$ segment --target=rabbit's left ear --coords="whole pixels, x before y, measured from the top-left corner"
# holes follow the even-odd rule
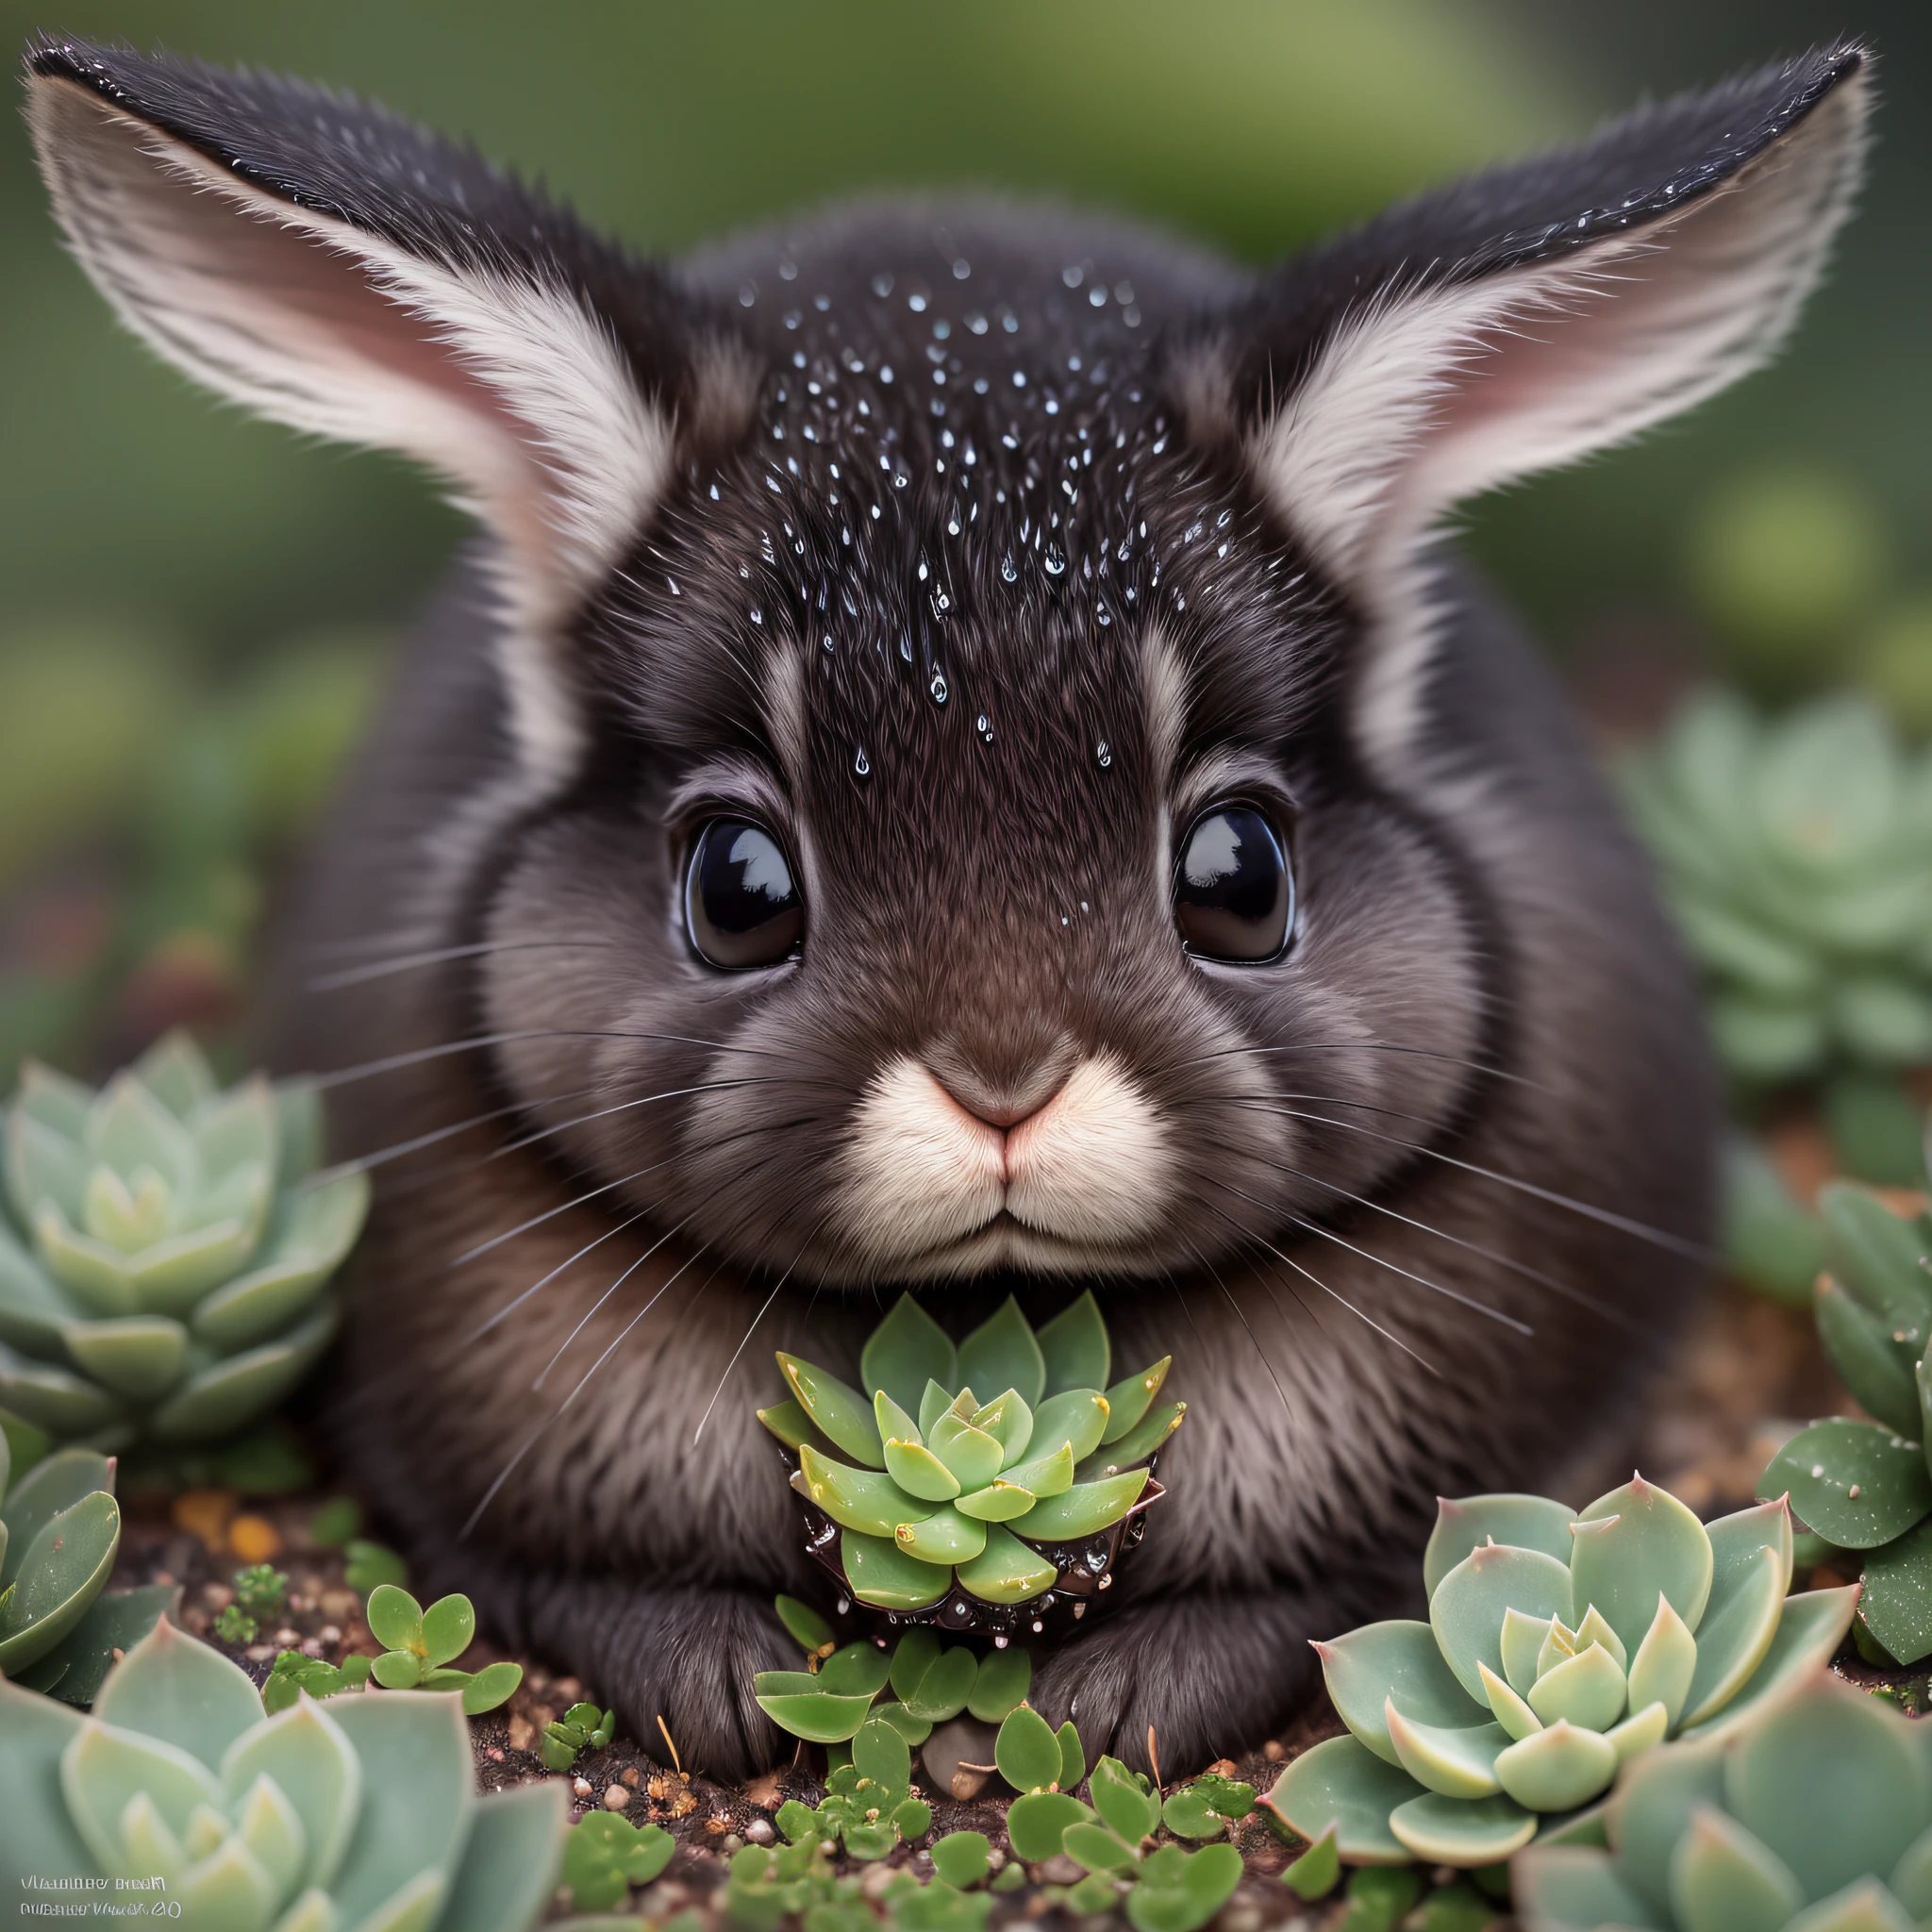
[[[533,778],[554,781],[571,770],[583,740],[560,632],[638,537],[662,497],[681,441],[727,441],[747,419],[758,375],[742,349],[654,270],[630,260],[471,152],[352,100],[291,82],[63,40],[41,40],[27,50],[28,117],[42,169],[75,254],[124,320],[165,358],[221,393],[304,431],[407,454],[435,470],[491,533],[504,607],[503,673],[525,766]]]
[[[1858,179],[1870,88],[1865,50],[1845,42],[1613,122],[1586,144],[1489,174],[1404,206],[1278,271],[1246,308],[1177,351],[1173,382],[1197,439],[1238,441],[1262,495],[1361,614],[1369,635],[1356,715],[1363,748],[1387,771],[1409,752],[1424,711],[1429,654],[1426,541],[1447,510],[1468,497],[1616,443],[1707,397],[1768,358],[1820,272]]]

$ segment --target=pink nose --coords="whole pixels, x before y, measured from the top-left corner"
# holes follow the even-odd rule
[[[986,1125],[1008,1133],[1049,1106],[1064,1085],[1066,1074],[1061,1068],[1043,1069],[1028,1081],[1017,1086],[996,1087],[961,1068],[950,1067],[934,1072],[944,1092],[964,1111]]]

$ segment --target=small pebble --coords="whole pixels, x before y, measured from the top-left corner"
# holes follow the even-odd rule
[[[728,1815],[724,1813],[714,1813],[704,1822],[707,1834],[715,1837],[727,1832],[731,1822]]]
[[[255,1662],[272,1662],[276,1655],[276,1646],[272,1643],[258,1643],[247,1648],[244,1654],[249,1660]]]
[[[1085,1874],[1085,1870],[1065,1853],[1059,1853],[1033,1868],[1033,1876],[1041,1884],[1071,1885],[1078,1882]]]
[[[322,1658],[326,1647],[320,1638],[309,1638],[298,1645],[303,1655],[318,1659]]]
[[[1263,1922],[1262,1914],[1258,1906],[1246,1902],[1228,1906],[1223,1910],[1218,1921],[1219,1932],[1259,1932]]]
[[[581,1799],[592,1796],[592,1789],[588,1780],[578,1775],[573,1781],[573,1790],[575,1796]]]
[[[349,1623],[360,1616],[361,1603],[356,1592],[344,1587],[325,1589],[320,1595],[320,1608],[332,1624],[341,1624]]]
[[[621,1784],[613,1784],[605,1790],[602,1801],[607,1810],[621,1811],[626,1808],[631,1799],[632,1793]]]
[[[1269,1762],[1281,1762],[1286,1755],[1284,1748],[1278,1740],[1270,1738],[1263,1745],[1263,1756]]]
[[[234,1591],[229,1586],[219,1583],[210,1583],[203,1587],[202,1597],[210,1609],[220,1611],[234,1601]]]
[[[990,1847],[988,1855],[988,1867],[990,1872],[996,1873],[1005,1867],[1008,1857],[1007,1853],[998,1846]]]
[[[512,1712],[508,1721],[508,1739],[509,1748],[521,1752],[528,1752],[535,1748],[538,1734],[537,1727],[525,1717]]]
[[[745,1827],[744,1836],[750,1842],[760,1844],[770,1844],[774,1837],[774,1826],[769,1819],[758,1817],[752,1820]]]
[[[317,1641],[325,1647],[333,1647],[341,1643],[342,1634],[339,1625],[332,1624],[325,1625],[317,1634]]]
[[[891,1882],[894,1874],[891,1867],[882,1860],[868,1866],[860,1880],[860,1890],[863,1895],[870,1899],[877,1899]]]
[[[567,1707],[577,1702],[583,1701],[583,1687],[575,1677],[561,1677],[555,1680],[552,1688],[558,1699]]]
[[[300,1631],[285,1625],[275,1632],[275,1642],[283,1648],[293,1648],[302,1642],[302,1637]]]
[[[721,1842],[721,1848],[727,1853],[735,1853],[743,1848],[745,1841],[739,1834],[734,1832],[726,1834]]]
[[[625,1769],[621,1774],[622,1782],[634,1790],[640,1788],[641,1774],[637,1767],[632,1766]]]
[[[492,1761],[499,1764],[506,1761],[506,1754],[502,1747],[494,1746],[486,1747],[485,1755]]]

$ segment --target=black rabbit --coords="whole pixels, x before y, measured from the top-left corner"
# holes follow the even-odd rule
[[[405,451],[438,469],[486,531],[405,662],[301,895],[281,990],[283,1058],[334,1071],[338,1139],[383,1182],[357,1274],[343,1444],[433,1585],[468,1587],[499,1632],[578,1671],[646,1737],[661,1713],[690,1762],[739,1774],[776,1755],[749,1677],[789,1657],[769,1600],[813,1574],[753,1403],[777,1394],[774,1346],[840,1366],[902,1284],[957,1330],[1011,1290],[1041,1317],[1091,1284],[1131,1361],[1170,1352],[1191,1417],[1160,1473],[1173,1491],[1105,1615],[1040,1661],[1035,1701],[1131,1758],[1154,1726],[1170,1771],[1264,1736],[1309,1681],[1307,1640],[1399,1604],[1440,1491],[1555,1486],[1600,1447],[1696,1295],[1708,1224],[1715,1091],[1686,973],[1641,865],[1537,657],[1437,544],[1444,515],[1468,496],[1616,442],[1708,395],[1771,354],[1818,273],[1858,175],[1868,58],[1843,43],[1620,120],[1580,146],[1456,185],[1259,276],[1126,226],[995,203],[884,203],[798,220],[671,267],[636,262],[474,156],[335,94],[62,40],[28,51],[31,122],[58,213],[82,263],[136,332],[221,392],[312,432]]]

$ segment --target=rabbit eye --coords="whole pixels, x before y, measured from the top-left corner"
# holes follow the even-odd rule
[[[1288,944],[1295,911],[1293,879],[1283,839],[1263,810],[1243,802],[1213,806],[1194,819],[1182,843],[1174,882],[1175,918],[1186,950],[1197,956],[1229,961],[1260,962],[1278,958]]]
[[[701,958],[717,969],[737,970],[775,964],[798,949],[804,927],[803,906],[782,846],[767,828],[748,819],[719,817],[705,824],[692,842],[685,880],[685,919],[691,943]]]

